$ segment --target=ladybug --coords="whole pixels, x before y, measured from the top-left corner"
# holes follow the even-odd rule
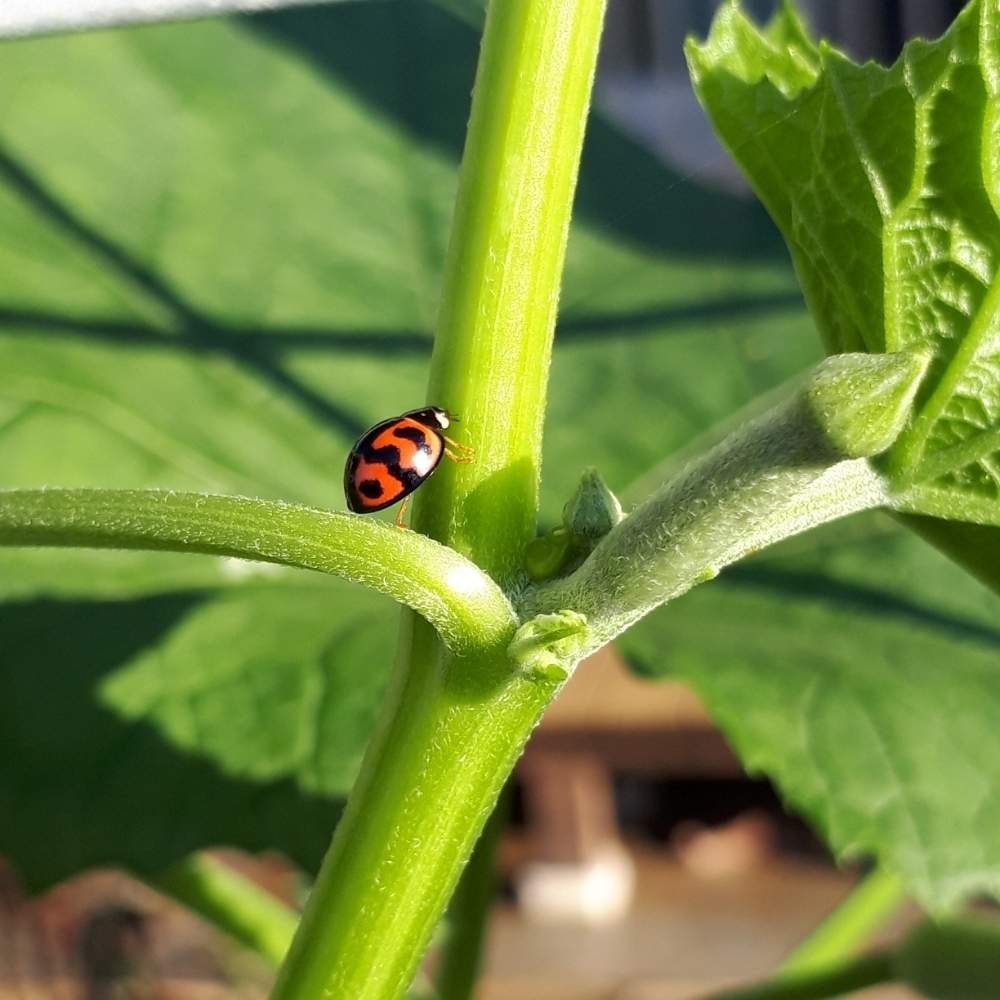
[[[355,513],[370,513],[384,509],[404,500],[396,519],[396,524],[401,527],[409,496],[435,471],[443,455],[458,463],[472,462],[472,449],[453,441],[442,433],[458,418],[438,406],[410,411],[377,424],[364,433],[351,448],[345,468],[344,487],[348,508]]]

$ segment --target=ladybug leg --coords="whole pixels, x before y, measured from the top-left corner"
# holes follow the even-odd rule
[[[451,448],[446,447],[444,451],[445,456],[457,464],[469,464],[474,462],[474,448],[460,443],[444,435],[441,435],[442,440]]]
[[[454,449],[461,452],[474,453],[474,449],[470,446],[458,442],[442,434],[439,436],[449,445]]]
[[[402,522],[411,497],[406,497],[402,502],[398,510],[395,522],[397,527],[403,530],[409,530],[408,526]]]

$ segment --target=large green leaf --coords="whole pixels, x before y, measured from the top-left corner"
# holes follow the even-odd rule
[[[339,473],[351,439],[369,422],[421,403],[439,280],[478,40],[471,25],[427,4],[348,5],[239,22],[217,22],[6,44],[0,102],[0,486],[152,486],[244,493],[341,508]],[[271,844],[312,866],[351,775],[390,662],[395,613],[386,603],[306,575],[200,556],[60,552],[0,553],[0,665],[6,697],[0,770],[0,846],[37,886],[87,864],[115,860],[152,872],[201,843]],[[552,408],[545,494],[549,517],[558,511],[583,462],[598,461],[619,483],[814,356],[797,290],[777,236],[758,206],[684,186],[606,124],[594,120],[572,244]],[[707,339],[719,363],[693,387]],[[629,409],[649,419],[621,421]]]
[[[787,3],[766,29],[758,29],[729,1],[720,9],[707,42],[687,47],[696,89],[714,124],[784,234],[809,306],[828,352],[922,350],[934,358],[913,419],[886,464],[907,510],[926,515],[906,521],[999,591],[1000,479],[1000,368],[994,303],[1000,244],[991,124],[995,117],[996,5],[972,3],[940,42],[912,42],[895,67],[857,66],[825,44],[814,45]],[[979,890],[1000,893],[1000,847],[993,798],[1000,781],[1000,638],[996,602],[930,551],[896,533],[884,515],[871,515],[768,552],[645,621],[622,641],[632,658],[650,673],[670,669],[692,681],[749,766],[774,776],[789,801],[816,821],[838,853],[874,852],[930,905],[949,905]]]
[[[933,42],[914,40],[890,69],[869,62],[860,67],[826,44],[814,45],[787,4],[765,31],[748,22],[735,1],[724,4],[704,45],[689,42],[687,51],[696,89],[718,132],[740,163],[787,239],[812,313],[829,352],[926,350],[933,358],[912,422],[887,459],[903,510],[982,525],[1000,526],[1000,216],[1000,93],[1000,11],[993,2],[971,2],[943,38]],[[951,534],[951,551],[975,560],[977,546],[961,528],[949,533],[938,527],[938,535]]]
[[[40,886],[96,863],[125,864],[145,873],[208,843],[238,843],[250,849],[280,848],[310,870],[318,864],[337,814],[336,804],[350,787],[385,679],[379,666],[391,655],[392,628],[371,628],[372,617],[393,615],[387,601],[349,587],[291,571],[286,581],[251,584],[233,591],[187,590],[129,599],[33,599],[6,604],[0,617],[0,759],[0,839],[30,885]]]
[[[876,853],[885,869],[903,874],[912,890],[930,906],[948,906],[981,891],[1000,893],[1000,724],[1000,628],[996,600],[986,589],[970,590],[960,568],[895,529],[881,513],[822,530],[811,537],[761,555],[648,617],[621,639],[621,646],[640,671],[655,676],[668,671],[692,682],[748,767],[773,777],[794,807],[810,817],[841,856]]]

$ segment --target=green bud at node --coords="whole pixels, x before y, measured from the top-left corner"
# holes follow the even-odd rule
[[[532,540],[526,548],[524,558],[525,571],[531,580],[538,582],[551,579],[558,575],[568,563],[571,555],[572,547],[570,534],[565,528],[559,527]]]
[[[563,509],[563,521],[575,547],[587,553],[623,519],[621,504],[605,483],[597,470],[591,468],[584,471],[574,494]]]
[[[508,655],[523,672],[542,681],[559,683],[566,680],[581,657],[587,640],[587,617],[574,611],[563,610],[553,613],[539,615],[523,624],[517,631],[507,649]]]

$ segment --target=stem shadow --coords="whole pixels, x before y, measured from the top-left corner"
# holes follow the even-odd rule
[[[837,580],[818,572],[787,570],[750,563],[736,565],[727,569],[721,579],[738,586],[770,591],[790,600],[805,598],[821,599],[840,606],[872,615],[928,625],[957,637],[1000,647],[1000,627],[993,627],[971,618],[961,618],[925,605],[917,601],[869,586]]]

